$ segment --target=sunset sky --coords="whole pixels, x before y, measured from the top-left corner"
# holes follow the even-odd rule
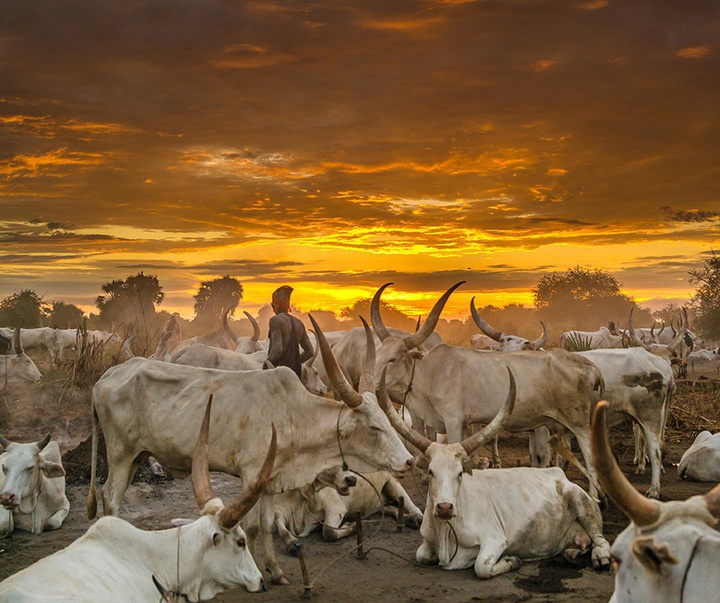
[[[426,311],[441,292],[460,279],[468,282],[452,296],[446,314],[465,317],[473,294],[478,305],[532,304],[532,289],[544,274],[579,265],[606,269],[622,283],[626,292],[653,309],[687,300],[692,293],[687,274],[720,246],[720,3],[694,0],[341,0],[324,2],[203,0],[0,0],[0,298],[24,289],[92,311],[102,283],[143,272],[158,276],[167,297],[162,307],[190,318],[199,282],[230,274],[244,284],[242,308],[254,313],[280,284],[294,285],[293,303],[302,309],[337,310],[393,281],[383,298],[412,313]]]

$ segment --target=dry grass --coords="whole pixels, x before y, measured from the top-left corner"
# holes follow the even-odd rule
[[[700,431],[707,430],[713,432],[720,431],[720,381],[713,379],[697,379],[693,380],[680,381],[676,392],[671,403],[667,424],[667,434],[669,438],[686,439],[689,435],[692,440]]]

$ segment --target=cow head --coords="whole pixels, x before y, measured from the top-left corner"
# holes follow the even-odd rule
[[[442,520],[449,520],[456,516],[458,498],[464,473],[471,473],[474,466],[471,454],[489,440],[495,437],[511,414],[514,407],[516,395],[516,386],[514,376],[508,367],[509,381],[509,392],[503,407],[495,417],[483,430],[460,443],[444,444],[431,441],[411,428],[400,418],[390,400],[385,386],[383,373],[380,385],[379,400],[393,427],[405,438],[419,450],[428,466],[429,476],[428,501],[426,513],[432,513],[435,518]]]
[[[226,506],[214,494],[210,480],[208,460],[208,438],[212,399],[212,394],[209,399],[192,460],[192,481],[196,502],[203,516],[183,529],[193,530],[186,541],[192,549],[192,559],[187,559],[189,569],[186,576],[180,571],[180,591],[191,601],[208,600],[230,586],[241,585],[251,592],[263,590],[262,576],[247,546],[246,535],[239,523],[261,496],[272,471],[277,448],[276,426],[272,424],[272,437],[266,458],[255,480],[247,486],[239,497]],[[181,549],[180,554],[183,560],[191,554]]]
[[[235,344],[235,351],[239,353],[250,354],[261,350],[263,346],[259,343],[260,329],[259,325],[253,316],[246,311],[243,312],[251,324],[253,331],[253,335],[248,337],[244,336],[239,336],[233,331],[228,322],[227,317],[228,313],[236,307],[234,305],[223,312],[223,327],[230,338]]]
[[[312,491],[317,492],[327,487],[333,488],[342,496],[348,496],[351,490],[357,483],[357,478],[354,473],[345,469],[341,466],[335,466],[320,472],[312,483]]]
[[[52,435],[48,434],[42,440],[32,443],[13,443],[0,435],[0,444],[5,450],[7,454],[2,467],[5,479],[0,495],[0,503],[6,510],[18,510],[24,513],[31,513],[35,505],[41,489],[41,476],[48,478],[55,478],[64,476],[65,472],[61,464],[46,459],[42,453],[50,441]]]
[[[394,283],[387,283],[380,287],[373,298],[371,305],[371,321],[376,334],[382,343],[376,358],[376,372],[380,372],[387,366],[387,385],[389,393],[393,399],[400,401],[409,384],[412,377],[414,361],[421,359],[424,355],[423,344],[433,332],[436,326],[443,308],[453,291],[466,281],[460,281],[447,290],[435,304],[424,323],[415,333],[402,337],[392,336],[385,326],[380,315],[380,298],[385,288]]]
[[[362,319],[366,336],[366,353],[364,366],[359,385],[359,392],[354,390],[341,370],[324,334],[314,318],[310,315],[331,387],[338,394],[348,407],[347,412],[343,411],[338,420],[338,438],[341,448],[345,454],[351,454],[356,458],[353,468],[359,471],[371,471],[384,468],[398,477],[412,466],[413,459],[390,424],[378,404],[375,392],[375,348],[371,330],[364,319]]]
[[[531,341],[518,336],[505,334],[493,328],[481,317],[474,304],[475,296],[471,300],[471,313],[474,320],[479,329],[486,335],[499,344],[493,348],[499,351],[534,350],[540,350],[545,344],[547,340],[547,330],[545,325],[541,320],[542,334],[538,339]]]
[[[591,441],[592,457],[601,487],[632,522],[617,538],[611,548],[611,555],[616,569],[615,592],[611,601],[615,603],[630,603],[636,601],[701,601],[688,594],[708,580],[707,568],[715,565],[720,545],[720,541],[714,527],[720,517],[720,485],[703,496],[694,496],[684,501],[661,502],[649,499],[639,493],[621,472],[611,450],[606,424],[607,402],[601,400],[595,409],[591,427]],[[714,579],[714,590],[708,589],[703,600],[716,598],[717,583]]]
[[[21,328],[16,326],[11,341],[11,355],[0,358],[0,382],[4,382],[16,384],[38,381],[42,378],[40,371],[30,357],[23,350],[20,339]]]

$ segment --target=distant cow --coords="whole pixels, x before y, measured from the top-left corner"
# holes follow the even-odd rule
[[[68,514],[70,505],[65,493],[65,472],[63,468],[58,444],[48,434],[42,440],[32,443],[17,443],[0,436],[0,444],[6,451],[0,455],[0,517],[0,537],[6,536],[16,529],[37,534],[45,530],[59,529]]]
[[[475,306],[473,297],[471,300],[471,313],[474,321],[483,334],[491,339],[496,344],[488,348],[499,351],[534,350],[542,349],[547,340],[547,328],[541,320],[542,333],[540,337],[535,340],[531,341],[521,337],[504,333],[495,329],[486,322],[480,315]],[[482,340],[476,339],[472,347],[475,349],[489,349],[480,346]]]
[[[15,385],[38,381],[43,377],[33,361],[25,352],[21,344],[20,334],[21,328],[17,327],[12,334],[10,354],[5,356],[0,357],[0,391],[7,385]]]
[[[688,478],[697,481],[720,482],[720,432],[713,435],[708,431],[702,431],[696,438],[693,443],[683,454],[677,467],[679,476],[684,479]]]

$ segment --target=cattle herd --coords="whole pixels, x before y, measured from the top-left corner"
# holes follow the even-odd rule
[[[262,370],[268,348],[252,315],[253,336],[237,337],[223,316],[223,328],[205,336],[183,340],[178,322],[171,318],[152,357],[134,357],[125,340],[125,361],[106,370],[92,390],[92,475],[87,501],[88,518],[104,515],[74,542],[0,582],[0,603],[202,601],[240,585],[252,593],[268,588],[255,561],[261,552],[272,584],[288,583],[275,551],[275,532],[287,553],[297,554],[301,539],[317,528],[332,542],[356,532],[352,518],[386,511],[419,530],[416,563],[451,569],[473,568],[476,577],[487,579],[518,569],[524,562],[562,555],[571,561],[586,554],[596,570],[615,568],[615,589],[611,603],[715,601],[720,540],[714,527],[720,516],[720,487],[684,501],[660,502],[664,432],[677,377],[693,358],[716,361],[718,351],[703,349],[683,316],[678,329],[634,328],[631,311],[626,329],[563,333],[559,347],[548,347],[547,329],[534,341],[497,331],[484,320],[471,301],[471,314],[480,331],[466,347],[444,344],[435,329],[446,302],[461,282],[448,289],[413,334],[384,326],[379,302],[389,283],[379,288],[371,303],[371,324],[344,332],[324,333],[311,316],[315,355],[303,367],[301,380],[286,366]],[[42,531],[60,529],[70,510],[58,443],[48,434],[35,442],[19,443],[0,437],[0,539],[22,529],[43,538]],[[190,474],[200,517],[160,531],[144,531],[119,518],[123,499],[137,468],[151,456],[174,474]],[[3,388],[20,388],[43,377],[25,349],[43,349],[51,363],[72,352],[78,334],[66,329],[0,329],[8,348],[0,363]],[[620,470],[611,451],[607,426],[629,418],[633,420],[638,471],[650,460],[651,476],[646,496],[637,491]],[[702,431],[677,467],[681,478],[720,482],[720,435]],[[528,432],[531,467],[500,468],[501,431]],[[611,546],[605,537],[599,504],[607,495],[631,521]],[[214,495],[208,472],[223,472],[241,478],[244,491],[227,505]],[[425,477],[429,486],[424,511],[416,506],[398,479],[411,470]],[[570,455],[573,438],[582,456],[589,491],[568,480],[560,465]],[[109,475],[98,494],[97,470],[101,432],[104,437]],[[98,343],[123,343],[114,333],[91,332]],[[478,458],[478,449],[492,441],[493,462]],[[579,338],[590,343],[587,351],[571,351]]]

